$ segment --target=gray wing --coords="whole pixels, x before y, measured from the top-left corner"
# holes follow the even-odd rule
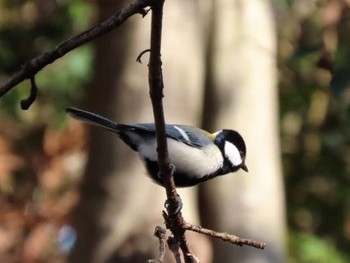
[[[97,114],[75,108],[67,108],[66,111],[73,117],[92,125],[98,126],[119,134],[120,138],[133,149],[136,150],[138,145],[143,141],[149,139],[154,139],[156,135],[155,130],[155,125],[152,123],[128,124],[118,124],[108,119]],[[166,133],[167,137],[171,138],[193,147],[203,147],[213,143],[213,142],[208,133],[198,128],[184,125],[166,125]]]
[[[201,129],[195,127],[184,125],[175,125],[168,127],[175,131],[176,136],[169,136],[184,143],[192,146],[199,147],[203,147],[214,143],[207,132]],[[168,128],[167,130],[167,136],[168,134]]]
[[[203,147],[213,143],[213,141],[210,137],[208,133],[203,130],[191,126],[181,125],[166,125],[166,135],[171,138],[193,147]],[[140,134],[141,133],[146,137],[150,136],[155,138],[155,125],[152,123],[142,123],[140,124],[119,124],[120,131],[123,131],[124,129],[133,131]]]

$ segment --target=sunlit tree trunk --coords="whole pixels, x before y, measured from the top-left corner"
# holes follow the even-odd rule
[[[263,251],[248,247],[233,247],[229,244],[223,244],[221,240],[214,243],[215,251],[214,262],[230,262],[251,263],[258,262],[279,263],[285,261],[285,217],[284,198],[279,151],[278,112],[277,100],[276,43],[276,36],[273,13],[269,1],[265,0],[218,0],[212,2],[211,19],[209,29],[208,52],[207,93],[204,120],[204,126],[213,130],[224,128],[235,128],[244,136],[248,149],[246,164],[249,169],[249,173],[241,172],[220,178],[204,185],[201,191],[201,200],[202,216],[204,224],[220,231],[226,231],[244,237],[257,239],[267,242],[267,248]]]

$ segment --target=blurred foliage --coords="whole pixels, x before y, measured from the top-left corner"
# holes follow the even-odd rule
[[[47,51],[71,36],[87,28],[93,16],[93,7],[91,3],[80,0],[69,1],[65,0],[26,1],[0,0],[0,82],[4,82],[8,77],[21,67],[23,63],[43,52]],[[92,48],[87,45],[72,52],[41,71],[37,76],[37,83],[40,94],[38,99],[32,107],[32,116],[41,116],[38,121],[52,120],[49,122],[60,125],[64,119],[62,113],[65,106],[82,97],[83,93],[83,85],[89,81],[91,74]],[[20,110],[19,101],[28,96],[30,86],[29,81],[19,84],[19,88],[13,90],[0,100],[0,110],[13,118],[21,119],[25,123],[36,123],[32,120],[25,122],[28,114]],[[43,107],[49,110],[45,115],[37,111]]]
[[[290,262],[349,262],[350,258],[350,136],[350,62],[349,58],[350,52],[350,9],[348,1],[299,1],[295,0],[286,8],[278,10],[277,15],[279,22],[279,46],[280,90],[280,105],[283,165],[286,178],[286,186],[288,214],[288,223],[291,234]]]
[[[348,262],[347,257],[343,253],[336,250],[332,245],[321,239],[312,235],[306,234],[295,234],[290,235],[289,249],[291,255],[294,255],[294,259],[289,261],[292,263],[298,263],[302,262],[313,263],[343,263]]]
[[[83,127],[75,122],[68,122],[63,109],[82,98],[84,87],[90,79],[93,51],[91,46],[85,45],[53,63],[38,73],[35,79],[39,89],[39,96],[28,112],[20,110],[19,101],[28,96],[30,88],[29,80],[24,82],[0,99],[0,262],[24,262],[64,262],[64,258],[75,237],[69,226],[70,211],[79,198],[77,188],[79,179],[82,174],[86,158],[85,139]],[[52,48],[61,42],[87,28],[94,20],[94,9],[93,2],[77,0],[0,0],[0,83],[4,82],[28,60]]]

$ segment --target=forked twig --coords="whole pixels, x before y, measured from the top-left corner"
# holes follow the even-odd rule
[[[38,89],[35,81],[35,77],[33,75],[30,79],[31,83],[31,87],[29,96],[25,99],[21,100],[20,105],[22,110],[26,110],[29,109],[29,108],[35,100],[37,96],[37,91]]]
[[[141,59],[144,54],[151,51],[151,49],[146,49],[141,52],[140,53],[137,57],[136,60],[138,63],[142,64],[142,63]]]

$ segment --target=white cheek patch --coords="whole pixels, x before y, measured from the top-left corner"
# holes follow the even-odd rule
[[[243,162],[240,154],[236,146],[231,143],[226,141],[224,147],[225,155],[234,166],[238,166],[242,164],[242,162]]]
[[[184,130],[176,126],[173,126],[181,135],[186,141],[190,142],[190,140],[188,136]]]

